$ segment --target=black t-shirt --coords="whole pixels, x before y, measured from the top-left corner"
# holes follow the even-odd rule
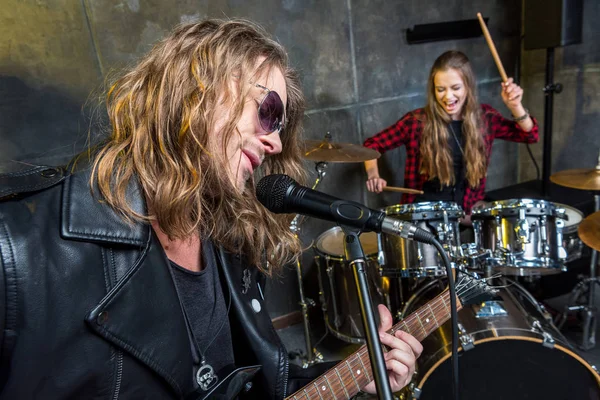
[[[227,312],[230,299],[225,300],[218,273],[218,266],[213,245],[208,241],[202,241],[203,268],[202,272],[192,272],[170,261],[176,285],[182,305],[189,321],[193,332],[193,340],[197,341],[197,344],[191,343],[204,354],[205,361],[213,367],[216,374],[224,367],[234,363],[233,347],[230,326]],[[194,370],[194,381],[197,385],[195,377],[199,365],[195,365]]]
[[[463,121],[451,121],[448,127],[449,144],[453,162],[453,166],[455,178],[455,184],[450,186],[442,185],[437,177],[429,180],[424,183],[423,188],[424,194],[416,196],[415,202],[438,201],[454,202],[462,206],[466,187],[464,161],[464,140],[462,132]]]

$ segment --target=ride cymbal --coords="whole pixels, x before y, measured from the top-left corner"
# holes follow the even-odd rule
[[[550,180],[555,184],[571,188],[579,189],[583,190],[600,191],[600,169],[593,168],[591,169],[573,169],[561,171],[551,175]]]
[[[313,161],[334,162],[342,163],[361,162],[379,158],[381,154],[374,150],[358,145],[347,143],[336,143],[323,140],[304,140],[304,151],[303,158]]]
[[[580,224],[578,228],[578,234],[580,238],[586,245],[595,250],[600,251],[600,211],[598,211],[592,214],[591,214],[584,219]]]

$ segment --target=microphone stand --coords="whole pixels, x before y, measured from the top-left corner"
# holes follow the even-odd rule
[[[384,360],[383,353],[379,337],[370,295],[367,283],[366,265],[364,253],[359,238],[360,229],[340,225],[345,234],[344,243],[345,258],[353,268],[354,276],[357,289],[361,315],[366,337],[366,341],[375,382],[377,393],[379,399],[389,400],[393,399],[392,393],[387,375],[387,371]]]

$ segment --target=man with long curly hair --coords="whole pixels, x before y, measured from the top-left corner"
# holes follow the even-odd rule
[[[297,76],[288,66],[286,51],[254,23],[238,20],[210,20],[180,26],[111,86],[106,99],[111,131],[106,141],[64,168],[39,167],[0,178],[0,267],[0,399],[153,399],[214,397],[213,391],[233,367],[263,366],[248,386],[234,380],[225,399],[243,388],[247,397],[284,398],[300,381],[293,378],[286,351],[272,326],[263,298],[264,279],[300,255],[300,244],[288,228],[292,217],[271,214],[255,199],[253,180],[266,174],[285,173],[302,182],[299,139],[304,102]],[[392,349],[385,355],[392,389],[397,391],[409,381],[423,347],[408,333],[385,334],[391,326],[391,314],[381,307],[381,342]],[[374,393],[373,381],[362,388]]]
[[[491,106],[478,103],[475,77],[469,60],[463,52],[449,50],[438,57],[431,68],[427,86],[427,102],[425,107],[408,112],[394,124],[365,141],[363,145],[383,153],[402,145],[406,145],[407,157],[404,176],[404,186],[424,191],[424,195],[404,194],[401,201],[405,203],[428,201],[454,202],[463,207],[467,215],[464,222],[468,224],[470,220],[470,212],[475,203],[483,200],[487,173],[494,139],[525,143],[536,143],[539,137],[537,122],[522,105],[523,90],[510,79],[502,84],[501,97],[513,116],[513,120],[507,119]],[[368,190],[379,194],[388,183],[380,177],[376,159],[365,162]]]

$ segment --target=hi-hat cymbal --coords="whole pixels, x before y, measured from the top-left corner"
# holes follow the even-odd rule
[[[580,238],[586,245],[595,250],[600,251],[600,210],[588,216],[582,221],[578,227],[578,234]]]
[[[325,140],[304,140],[304,153],[303,157],[308,160],[315,161],[347,163],[356,162],[362,162],[379,158],[381,154],[374,150],[358,145],[347,143],[336,143]]]
[[[551,175],[550,180],[554,183],[563,186],[577,189],[595,191],[600,191],[600,169],[593,168],[591,169],[573,169],[561,171]]]

